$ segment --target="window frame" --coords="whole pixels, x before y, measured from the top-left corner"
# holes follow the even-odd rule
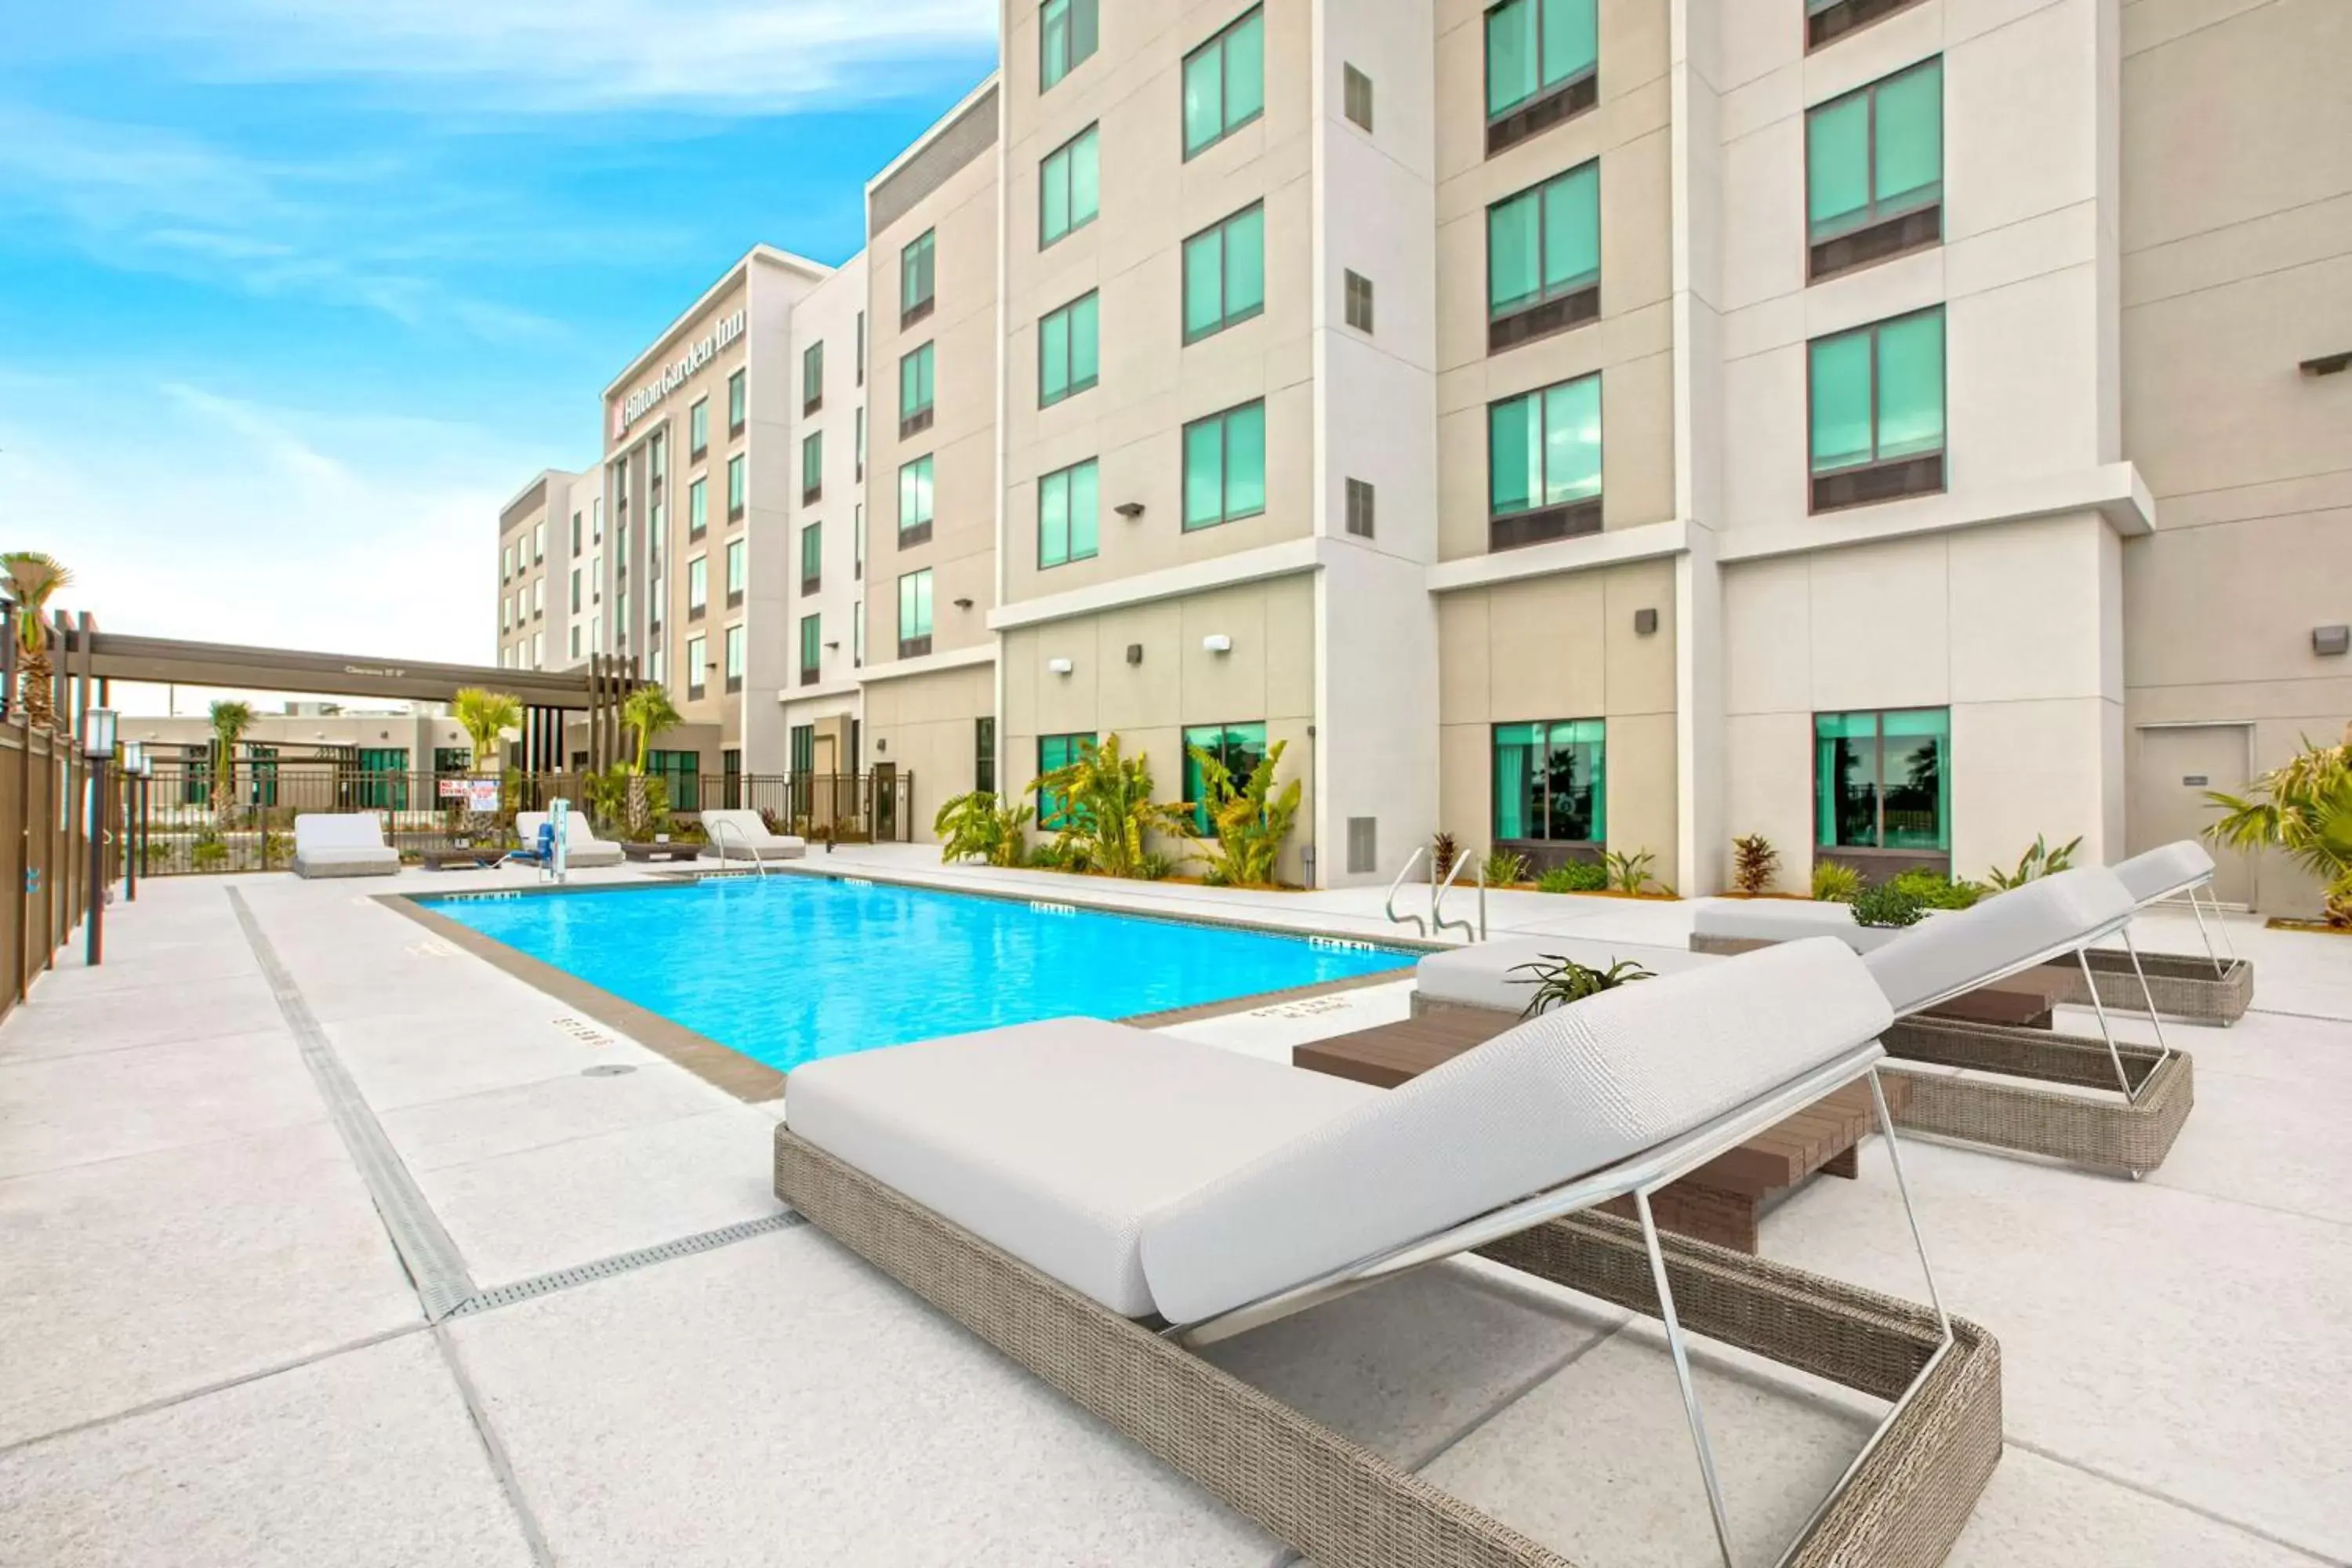
[[[1037,766],[1034,777],[1038,780],[1077,761],[1086,752],[1100,746],[1099,734],[1092,731],[1070,731],[1039,735],[1036,740]],[[1032,783],[1038,803],[1034,821],[1040,832],[1062,832],[1069,826],[1066,802]],[[1048,765],[1048,746],[1059,743],[1061,759]]]
[[[1202,797],[1206,778],[1191,754],[1195,744],[1213,753],[1228,769],[1244,782],[1256,764],[1246,771],[1234,770],[1232,739],[1235,731],[1255,731],[1257,755],[1260,760],[1269,753],[1272,746],[1266,720],[1261,720],[1182,726],[1180,730],[1180,776],[1181,804],[1191,805],[1195,828],[1204,837],[1212,833],[1208,802]],[[1194,738],[1214,731],[1219,739],[1213,747]]]
[[[801,445],[802,505],[812,504],[821,499],[823,492],[823,430],[815,430],[804,436]]]
[[[730,523],[743,519],[748,508],[748,466],[745,453],[735,453],[729,458],[726,468],[728,496],[728,520]]]
[[[899,548],[904,549],[927,542],[931,538],[936,512],[936,488],[935,454],[926,453],[899,465],[899,509],[898,541]],[[908,476],[918,469],[921,470],[920,489],[925,498],[925,515],[910,522],[907,515],[908,498]]]
[[[1038,408],[1051,407],[1099,385],[1100,345],[1099,288],[1087,290],[1039,317],[1037,330]],[[1083,306],[1090,306],[1094,323],[1095,361],[1092,372],[1082,381],[1074,377],[1076,311]],[[1063,331],[1065,354],[1064,384],[1059,392],[1047,395],[1047,346],[1049,323],[1065,317],[1069,320]]]
[[[899,282],[900,291],[900,325],[902,330],[929,315],[935,307],[937,280],[936,226],[927,229],[901,248]],[[925,291],[919,298],[909,300],[908,293],[910,274],[919,268]]]
[[[728,433],[730,438],[742,435],[748,422],[748,386],[746,367],[739,367],[730,374],[727,382],[729,425]]]
[[[721,673],[724,691],[730,694],[740,692],[743,687],[746,658],[746,630],[744,623],[738,621],[726,626],[722,632],[722,654]]]
[[[1942,53],[1937,53],[1804,109],[1804,204],[1809,284],[1943,244],[1947,123]],[[1937,72],[1937,178],[1917,190],[1933,194],[1883,208],[1874,193],[1842,226],[1818,233],[1812,217],[1814,136],[1817,121],[1824,114],[1857,99],[1864,100],[1864,182],[1867,191],[1875,192],[1880,151],[1878,100],[1882,89],[1931,68]]]
[[[1918,4],[1923,0],[1806,0],[1800,24],[1803,30],[1802,49],[1807,56],[1825,48],[1841,39]],[[1836,16],[1836,21],[1825,22],[1822,18]]]
[[[1042,0],[1039,8],[1039,89],[1040,96],[1056,87],[1099,50],[1099,0]],[[1060,5],[1064,62],[1059,72],[1049,75],[1051,62],[1050,49],[1057,20],[1050,14]],[[1077,47],[1083,31],[1085,47],[1082,52]],[[1082,31],[1078,19],[1083,16],[1087,24]]]
[[[685,645],[684,653],[688,667],[688,696],[689,700],[698,700],[705,696],[708,689],[705,675],[707,660],[707,636],[698,632],[688,635]]]
[[[1601,59],[1598,0],[1583,0],[1593,11],[1594,47],[1592,63],[1548,89],[1540,82],[1544,29],[1542,0],[1499,0],[1480,11],[1482,64],[1481,105],[1485,119],[1485,151],[1487,158],[1597,107]],[[1493,17],[1518,3],[1534,7],[1534,38],[1537,86],[1528,95],[1499,110],[1493,108]]]
[[[1100,174],[1099,121],[1092,122],[1044,156],[1039,164],[1038,248],[1041,252],[1096,221],[1100,216]],[[1096,170],[1095,208],[1080,219],[1074,216],[1075,209],[1069,169],[1075,164],[1077,145],[1091,139]],[[1048,234],[1045,194],[1051,169],[1057,159],[1063,161],[1064,212],[1073,219],[1059,232]]]
[[[1044,571],[1099,557],[1100,476],[1098,457],[1091,457],[1037,477],[1035,504],[1037,569]],[[1075,549],[1077,518],[1071,498],[1080,469],[1094,470],[1095,515],[1091,523],[1092,542],[1082,553]],[[1063,549],[1058,558],[1049,558],[1046,545],[1045,510],[1048,484],[1060,479],[1064,494]]]
[[[1181,344],[1188,347],[1265,313],[1265,200],[1260,197],[1185,237],[1180,244],[1180,329]],[[1256,303],[1235,313],[1227,306],[1231,283],[1229,230],[1255,216],[1258,226],[1259,276]],[[1191,293],[1191,267],[1194,245],[1213,236],[1216,241],[1219,315],[1215,321],[1196,330],[1188,321]]]
[[[800,530],[799,547],[800,591],[803,594],[814,593],[822,587],[823,522],[819,520],[806,524]]]
[[[1572,719],[1540,719],[1490,722],[1487,758],[1489,775],[1489,840],[1496,847],[1527,856],[1545,869],[1574,860],[1594,860],[1608,844],[1608,721],[1604,714]],[[1539,742],[1546,766],[1529,769],[1528,783],[1542,780],[1540,818],[1544,833],[1502,834],[1504,778],[1499,765],[1502,733],[1507,730],[1523,730],[1532,726],[1541,729]],[[1585,837],[1555,837],[1550,835],[1552,790],[1549,758],[1559,745],[1592,748],[1593,755],[1588,832]],[[1522,829],[1535,826],[1536,798],[1532,795],[1526,804]],[[1555,742],[1552,731],[1563,729],[1579,731],[1592,726],[1594,737],[1573,733],[1566,742]]]
[[[688,484],[688,507],[689,540],[700,538],[708,530],[707,475],[697,475]]]
[[[1874,710],[1826,710],[1814,711],[1809,742],[1811,748],[1811,836],[1814,859],[1853,863],[1863,869],[1922,867],[1949,870],[1954,799],[1952,759],[1953,739],[1950,705],[1929,705]],[[1941,731],[1928,732],[1940,742],[1937,800],[1937,847],[1886,846],[1886,721],[1902,715],[1941,715]],[[1874,842],[1866,846],[1822,842],[1823,740],[1848,740],[1852,737],[1822,737],[1821,728],[1823,720],[1852,720],[1865,716],[1873,719],[1874,806]]]
[[[1596,371],[1490,401],[1486,405],[1486,470],[1488,547],[1490,552],[1601,531],[1606,491],[1607,444],[1603,372]],[[1497,470],[1495,447],[1496,411],[1508,405],[1537,399],[1545,417],[1536,448],[1544,454],[1544,491],[1549,491],[1549,428],[1548,416],[1551,392],[1592,384],[1596,416],[1601,418],[1601,489],[1593,495],[1553,502],[1533,495],[1526,508],[1509,511],[1496,510],[1495,482]]]
[[[802,410],[804,416],[820,411],[824,401],[824,343],[820,338],[803,349],[802,371],[803,401]]]
[[[1266,513],[1268,500],[1263,461],[1259,477],[1260,503],[1255,510],[1236,512],[1226,507],[1216,519],[1198,522],[1192,521],[1189,492],[1191,437],[1192,430],[1213,422],[1220,425],[1220,504],[1226,503],[1230,493],[1230,420],[1234,415],[1252,408],[1259,409],[1262,459],[1266,447],[1265,399],[1261,395],[1186,422],[1181,428],[1179,447],[1180,531],[1190,534]]]
[[[1597,321],[1601,317],[1604,261],[1601,241],[1601,159],[1597,155],[1487,205],[1484,280],[1487,321],[1487,353],[1492,355]],[[1544,282],[1549,236],[1549,212],[1554,192],[1589,173],[1595,240],[1594,263],[1588,279],[1554,287]],[[1496,215],[1521,201],[1535,202],[1534,295],[1504,309],[1494,298]]]
[[[1180,101],[1179,130],[1181,161],[1187,163],[1264,117],[1265,98],[1264,5],[1261,0],[1237,16],[1182,56],[1178,75]],[[1218,83],[1220,132],[1195,146],[1191,144],[1181,104],[1183,89],[1195,59],[1213,48],[1219,50]],[[1237,121],[1229,118],[1226,106],[1230,101],[1231,77],[1227,45],[1233,34],[1255,21],[1259,26],[1259,77],[1258,107]]]
[[[802,686],[816,685],[822,679],[822,611],[815,611],[801,616],[798,625],[799,648],[798,683]]]
[[[931,652],[935,626],[932,567],[925,566],[899,575],[897,626],[899,659],[905,659],[926,656]],[[910,588],[915,606],[919,609],[922,629],[919,634],[908,631]]]
[[[975,715],[974,749],[974,791],[994,795],[996,787],[996,717],[992,714]]]
[[[1806,340],[1805,428],[1809,515],[1818,515],[1948,490],[1950,427],[1948,321],[1944,304],[1939,303]],[[1889,458],[1878,456],[1882,406],[1878,342],[1885,328],[1931,316],[1940,321],[1938,406],[1942,442],[1935,452],[1909,454]],[[1816,351],[1821,345],[1866,334],[1869,339],[1871,460],[1826,470],[1815,468],[1813,450],[1817,399]]]
[[[739,537],[727,542],[724,553],[725,568],[726,603],[730,609],[743,603],[748,578],[747,537]]]
[[[706,614],[709,603],[708,558],[706,552],[691,556],[687,563],[687,585],[688,620],[698,620]]]
[[[931,426],[935,418],[936,376],[936,340],[927,340],[900,356],[898,366],[899,404],[900,409],[898,426],[900,438],[905,439]],[[907,402],[909,369],[919,363],[922,400],[919,405],[909,408]]]

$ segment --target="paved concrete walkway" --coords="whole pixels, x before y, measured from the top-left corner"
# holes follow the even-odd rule
[[[0,1564],[1276,1564],[1279,1545],[1104,1430],[775,1204],[766,1169],[775,1105],[748,1106],[380,907],[372,894],[492,883],[506,873],[314,884],[282,876],[157,881],[112,914],[104,968],[62,967],[0,1029]],[[2232,1030],[2176,1028],[2198,1061],[2199,1107],[2168,1166],[2139,1185],[1951,1146],[1914,1144],[1913,1178],[1949,1300],[2002,1339],[2011,1447],[1954,1561],[1969,1565],[2352,1563],[2352,942],[2238,928],[2263,1009]],[[1467,1264],[1424,1272],[1220,1347],[1234,1370],[1596,1568],[1711,1562],[1711,1545],[1671,1378],[1654,1334],[1613,1310]],[[1726,1352],[1699,1369],[1746,1561],[1769,1557],[1861,1439],[1868,1404]],[[1765,1220],[1767,1254],[1912,1298],[1920,1293],[1879,1144],[1856,1182],[1814,1182]],[[1394,984],[1180,1026],[1182,1033],[1264,1055],[1402,1011]],[[1495,928],[1680,942],[1692,906],[1504,894],[1489,905]],[[1139,905],[1380,931],[1378,891],[1289,896],[1162,887],[1124,890]],[[926,852],[883,847],[841,859],[951,882],[1072,887],[1049,874],[944,870]],[[420,1247],[458,1269],[467,1307],[430,1325],[417,1290]],[[362,1173],[372,1135],[418,1208],[404,1219]],[[2157,916],[2149,945],[2188,949],[2194,928]]]

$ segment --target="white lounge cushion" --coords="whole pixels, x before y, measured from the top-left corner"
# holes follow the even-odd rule
[[[575,810],[567,813],[565,854],[570,865],[583,866],[620,863],[624,857],[619,845],[597,837],[584,813]],[[547,824],[551,814],[544,812],[521,812],[517,814],[517,832],[526,849],[536,849],[540,828]]]
[[[297,851],[291,867],[297,876],[304,879],[394,874],[400,869],[399,853],[388,847],[364,848],[330,848]]]
[[[1857,952],[1869,952],[1901,933],[1896,930],[1862,926],[1853,920],[1850,905],[1840,902],[1759,900],[1702,903],[1694,913],[1694,935],[1738,940],[1779,942],[1811,936],[1835,936]]]
[[[793,1069],[787,1079],[787,1122],[794,1133],[1124,1316],[1143,1316],[1154,1309],[1137,1251],[1143,1222],[1153,1211],[1348,1110],[1384,1097],[1381,1089],[1097,1019],[1063,1018],[822,1059]]]
[[[294,825],[295,845],[298,855],[325,849],[386,848],[378,817],[373,813],[336,814],[308,813],[296,815]]]
[[[699,816],[715,852],[722,858],[793,858],[805,854],[805,840],[796,836],[773,834],[757,811],[740,808],[704,810]],[[727,825],[723,834],[719,828],[722,823]]]
[[[2174,895],[2210,880],[2216,867],[2209,852],[2194,840],[2179,840],[2132,857],[2109,868],[2138,904],[2143,905]]]
[[[1424,1001],[1517,1013],[1524,1012],[1534,991],[1533,976],[1511,973],[1515,968],[1552,957],[1566,958],[1590,968],[1605,970],[1617,962],[1630,960],[1660,977],[1718,961],[1714,955],[1649,944],[1608,942],[1581,938],[1550,936],[1482,942],[1431,954],[1419,962],[1415,973],[1416,992]]]
[[[1671,1140],[1870,1042],[1892,1022],[1885,998],[1860,961],[1839,942],[1811,941],[1776,946],[1609,992],[1533,1019],[1228,1173],[1150,1219],[1142,1235],[1142,1268],[1160,1313],[1173,1322],[1195,1321],[1417,1239]]]
[[[2103,868],[2084,868],[2044,878],[1986,899],[1969,910],[1946,912],[1894,933],[1895,937],[1866,954],[1866,963],[1899,1016],[1940,999],[1990,983],[2053,956],[2066,954],[2122,927],[2137,905],[2114,872]]]

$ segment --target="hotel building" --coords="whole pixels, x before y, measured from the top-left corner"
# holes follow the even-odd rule
[[[561,669],[581,663],[589,652],[599,650],[599,608],[592,590],[602,527],[602,500],[598,471],[575,472],[543,470],[504,505],[499,513],[499,666],[517,669]]]
[[[2205,788],[2231,788],[2352,716],[2352,12],[2336,0],[1531,0],[1105,6],[1093,0],[1003,0],[1003,70],[869,185],[865,285],[883,416],[868,434],[863,653],[852,634],[854,761],[913,771],[919,830],[942,798],[977,784],[1012,791],[1109,731],[1151,757],[1163,795],[1189,795],[1191,746],[1245,765],[1275,743],[1307,795],[1286,874],[1325,885],[1387,880],[1438,829],[1539,865],[1645,849],[1658,880],[1691,893],[1722,887],[1735,835],[1766,835],[1795,888],[1816,860],[1979,875],[2044,837],[2103,861],[2201,826]],[[2290,868],[2231,859],[2223,896],[2273,909],[2310,898]]]

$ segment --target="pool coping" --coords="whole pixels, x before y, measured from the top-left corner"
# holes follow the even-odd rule
[[[663,872],[638,880],[426,894],[392,893],[370,895],[372,900],[573,1010],[629,1037],[747,1104],[772,1100],[784,1095],[788,1070],[772,1067],[429,908],[430,903],[485,901],[582,893],[617,893],[717,879],[704,874]],[[898,877],[824,868],[769,867],[771,872],[824,879],[872,883],[1021,904],[1047,903],[1161,923],[1220,927],[1304,940],[1315,937],[1357,948],[1424,953],[1449,950],[1452,945],[1409,939],[1372,942],[1358,936],[1250,920],[1166,914],[1090,901],[1029,899],[1016,892],[950,888]],[[1406,973],[1400,970],[1349,976],[1179,1008],[1126,1016],[1108,1021],[1144,1029],[1168,1027],[1401,981]],[[747,873],[720,873],[729,880]]]

